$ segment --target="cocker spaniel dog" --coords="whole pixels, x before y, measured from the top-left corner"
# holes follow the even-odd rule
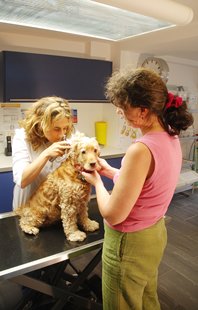
[[[39,233],[39,228],[43,226],[49,225],[61,219],[66,237],[69,241],[83,241],[86,237],[86,232],[93,232],[99,228],[99,224],[95,221],[88,218],[88,205],[91,189],[91,185],[82,178],[81,171],[93,172],[95,169],[99,169],[98,158],[100,151],[98,143],[95,138],[90,138],[81,133],[76,133],[69,140],[71,147],[68,152],[67,157],[56,170],[48,175],[46,180],[42,183],[26,204],[17,208],[15,212],[20,218],[19,223],[22,230],[26,233],[35,235]],[[78,227],[79,226],[84,231],[81,231]]]

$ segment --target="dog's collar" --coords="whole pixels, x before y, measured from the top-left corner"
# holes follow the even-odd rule
[[[78,172],[78,179],[84,182],[88,182],[84,179],[86,178],[80,173],[82,172]]]
[[[80,164],[75,164],[75,167],[78,174],[78,179],[80,179],[82,181],[87,182],[82,174],[82,172],[92,173],[90,172],[93,172],[89,170],[85,170]]]

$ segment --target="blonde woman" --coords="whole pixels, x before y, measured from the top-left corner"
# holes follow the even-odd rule
[[[13,201],[13,209],[26,202],[33,192],[37,189],[40,184],[46,177],[46,176],[60,165],[60,160],[53,160],[63,155],[69,147],[65,139],[71,136],[73,129],[71,110],[67,100],[59,97],[44,97],[37,101],[32,106],[27,112],[25,118],[19,122],[20,128],[16,130],[12,143],[13,167],[13,178],[15,183]]]

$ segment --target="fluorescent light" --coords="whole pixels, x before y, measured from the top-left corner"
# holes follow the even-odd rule
[[[171,8],[166,13],[171,15],[168,21],[163,19],[162,12],[165,5],[161,7],[161,3],[168,2],[173,2],[168,0],[155,0],[107,1],[75,0],[47,0],[43,1],[33,0],[0,0],[0,23],[10,24],[55,31],[80,35],[104,39],[108,40],[117,41],[130,37],[174,26],[177,23],[172,21]],[[160,18],[149,13],[150,6],[153,12],[159,12]],[[132,4],[136,4],[136,12],[132,12]],[[152,7],[152,2],[158,3],[158,7]],[[141,3],[143,11],[141,12],[141,7],[137,7],[138,3]],[[180,15],[179,11],[175,11],[175,16]],[[109,6],[110,4],[116,6]],[[140,11],[142,14],[146,15],[140,15]]]

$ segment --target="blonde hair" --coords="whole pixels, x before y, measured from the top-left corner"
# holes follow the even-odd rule
[[[33,104],[31,108],[27,111],[24,119],[19,122],[20,127],[24,128],[27,137],[27,141],[32,145],[34,150],[38,149],[42,145],[48,141],[45,136],[44,133],[45,130],[50,128],[53,122],[66,117],[68,120],[66,135],[67,138],[70,137],[73,131],[73,127],[71,111],[69,104],[67,100],[60,97],[51,96],[53,97],[43,97]]]

